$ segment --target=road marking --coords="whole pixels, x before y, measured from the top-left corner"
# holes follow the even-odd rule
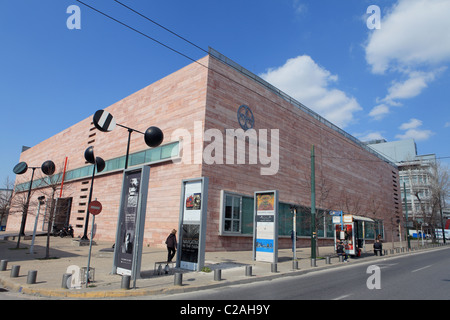
[[[332,299],[333,300],[342,300],[352,295],[353,294],[347,294],[349,295],[345,295]]]
[[[424,269],[431,267],[433,265],[429,265],[424,267],[411,271],[412,273],[423,270]]]

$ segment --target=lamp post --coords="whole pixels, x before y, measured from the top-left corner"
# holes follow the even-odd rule
[[[30,199],[31,192],[33,181],[35,170],[40,168],[44,174],[48,175],[52,175],[55,171],[55,165],[53,161],[47,160],[39,167],[29,167],[26,162],[20,162],[13,168],[13,172],[20,175],[25,173],[29,168],[32,169],[32,174],[30,183],[27,196],[26,203],[24,207],[24,211],[22,217],[21,225],[19,233],[17,242],[16,249],[18,249],[20,245],[20,238],[25,235],[24,230],[25,232],[25,227],[27,216]]]
[[[98,173],[99,173],[104,170],[105,166],[105,161],[100,157],[95,157],[94,155],[94,151],[92,145],[85,150],[84,156],[87,162],[93,164],[93,169],[91,181],[91,185],[90,189],[88,202],[87,206],[85,222],[84,233],[81,239],[82,240],[89,240],[87,236],[87,232],[89,221],[89,204],[91,203],[93,190],[93,186],[96,169]]]
[[[146,144],[150,147],[155,147],[159,146],[162,142],[164,138],[163,132],[157,127],[152,126],[147,129],[145,133],[135,129],[116,123],[115,118],[108,112],[103,110],[99,110],[95,112],[93,118],[93,122],[95,126],[99,131],[106,132],[110,132],[115,129],[116,125],[128,130],[128,139],[126,152],[125,165],[125,169],[129,168],[128,167],[128,161],[130,148],[131,136],[132,132],[136,132],[144,135],[144,139]]]
[[[316,213],[316,204],[315,197],[316,199],[315,190],[315,153],[314,144],[311,149],[311,260],[312,258],[315,263],[316,257],[316,225],[315,221]]]

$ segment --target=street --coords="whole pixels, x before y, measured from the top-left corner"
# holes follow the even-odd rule
[[[450,248],[442,248],[437,250],[426,251],[398,257],[382,257],[378,260],[359,264],[352,265],[352,261],[341,267],[309,273],[305,275],[286,277],[270,281],[259,282],[188,293],[161,296],[157,298],[166,299],[209,300],[215,299],[220,300],[302,300],[409,300],[424,299],[441,300],[450,298]],[[367,273],[369,266],[378,266],[380,271],[380,289],[369,289],[367,284],[369,277],[373,276],[372,272]]]

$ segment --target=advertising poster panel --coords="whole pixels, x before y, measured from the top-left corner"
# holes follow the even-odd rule
[[[183,180],[181,192],[180,214],[179,231],[180,229],[177,254],[177,266],[184,269],[200,271],[204,264],[205,247],[206,225],[207,194],[208,188],[208,178],[204,177],[203,178]]]
[[[145,166],[140,168],[127,170],[124,173],[121,197],[121,202],[119,210],[114,256],[114,262],[113,273],[128,275],[132,275],[133,279],[139,277],[140,269],[140,263],[142,250],[143,232],[145,221],[146,208],[148,189],[148,185],[150,166]]]
[[[277,220],[278,212],[278,193],[277,189],[272,191],[261,191],[255,192],[254,199],[255,206],[254,211],[254,234],[253,259],[257,261],[265,261],[267,262],[276,263],[278,259],[278,218]]]

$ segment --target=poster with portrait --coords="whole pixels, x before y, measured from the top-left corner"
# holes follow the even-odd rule
[[[141,168],[127,171],[124,172],[121,200],[121,204],[119,209],[118,224],[116,236],[114,265],[115,271],[119,274],[131,275],[133,270],[133,261],[140,261],[139,252],[136,252],[136,241],[142,242],[143,234],[143,228],[142,224],[145,218],[147,192],[148,190],[148,177],[149,167],[144,167],[145,169]]]

